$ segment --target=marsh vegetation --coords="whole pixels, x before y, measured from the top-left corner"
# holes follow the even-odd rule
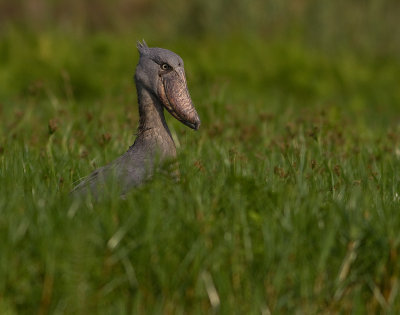
[[[13,314],[52,313],[104,314],[157,313],[293,313],[297,311],[307,314],[337,312],[371,313],[399,311],[400,187],[400,40],[394,21],[400,10],[396,1],[321,1],[317,5],[310,1],[255,1],[249,9],[241,7],[239,1],[226,12],[213,1],[194,1],[191,5],[179,0],[161,8],[159,1],[137,2],[131,20],[109,9],[106,1],[99,1],[97,21],[75,1],[70,8],[88,14],[66,14],[64,2],[39,1],[59,19],[46,15],[19,14],[23,4],[1,23],[0,47],[0,313]],[[193,132],[167,115],[167,120],[177,144],[181,178],[178,183],[163,175],[133,191],[123,201],[111,186],[102,203],[76,202],[67,195],[75,181],[120,155],[131,145],[138,122],[137,100],[132,78],[138,58],[135,41],[143,38],[151,45],[172,49],[184,59],[189,90],[203,124],[198,132]]]

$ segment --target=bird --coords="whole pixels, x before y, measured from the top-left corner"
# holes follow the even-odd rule
[[[164,108],[175,118],[185,125],[195,130],[199,129],[201,122],[190,96],[187,84],[183,60],[178,54],[163,48],[149,47],[144,40],[136,42],[139,53],[139,61],[136,67],[134,78],[137,93],[139,114],[139,124],[134,142],[125,153],[110,163],[97,169],[88,176],[82,179],[72,190],[70,194],[82,196],[90,193],[97,198],[101,196],[107,187],[106,182],[113,177],[120,189],[122,198],[132,189],[140,185],[152,177],[157,168],[167,161],[175,161],[177,154],[175,144],[165,119]]]

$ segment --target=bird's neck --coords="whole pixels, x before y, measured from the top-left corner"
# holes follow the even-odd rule
[[[137,86],[137,90],[139,107],[139,115],[140,117],[138,131],[138,137],[153,139],[156,140],[161,138],[162,142],[171,143],[175,147],[170,131],[165,120],[163,107],[159,100],[151,93],[145,88],[141,86]]]

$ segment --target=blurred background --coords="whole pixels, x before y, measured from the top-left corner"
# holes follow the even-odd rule
[[[195,0],[191,1],[177,0],[164,1],[154,0],[79,1],[47,0],[1,0],[0,5],[0,35],[1,95],[5,97],[10,92],[19,92],[40,77],[37,73],[29,74],[19,69],[6,69],[14,61],[26,60],[22,67],[28,72],[35,72],[35,67],[42,66],[51,72],[48,63],[52,63],[58,53],[58,66],[68,72],[76,58],[88,63],[82,54],[91,53],[95,56],[110,54],[109,39],[114,37],[116,47],[120,38],[130,50],[132,62],[136,58],[133,49],[136,40],[145,38],[150,45],[174,47],[194,45],[195,50],[222,54],[215,56],[216,69],[223,67],[222,76],[230,68],[242,68],[239,63],[248,64],[247,58],[253,58],[254,63],[264,63],[263,58],[271,58],[267,49],[258,45],[278,41],[283,47],[277,48],[278,55],[286,53],[293,56],[292,51],[305,46],[311,54],[315,50],[332,55],[348,51],[354,52],[355,59],[364,58],[371,60],[391,58],[397,61],[400,51],[400,31],[398,20],[400,13],[400,3],[395,0],[317,0],[254,0],[250,1],[230,0]],[[79,91],[92,85],[83,79],[72,78],[74,87]],[[80,48],[73,56],[65,57],[62,50],[75,49],[74,44]],[[83,46],[96,46],[88,53]],[[94,37],[98,41],[94,44],[90,39]],[[299,51],[296,58],[302,58]],[[235,63],[231,64],[230,54]],[[107,39],[101,39],[101,33]],[[258,70],[254,64],[254,72]]]
[[[150,46],[159,46],[176,51],[185,60],[190,90],[203,115],[211,119],[218,111],[218,99],[224,98],[224,103],[242,104],[250,101],[256,108],[321,107],[334,106],[333,111],[343,110],[366,124],[380,122],[397,121],[400,98],[399,86],[400,38],[398,19],[400,15],[400,2],[393,0],[279,0],[255,0],[249,1],[227,0],[171,0],[167,2],[158,0],[79,1],[45,0],[1,0],[0,5],[0,98],[4,108],[18,107],[17,99],[26,104],[26,97],[45,101],[79,103],[81,107],[90,108],[99,100],[115,103],[114,97],[125,98],[126,105],[136,101],[132,77],[137,60],[136,41],[144,38]]]
[[[114,0],[0,0],[0,314],[117,313],[166,313],[268,313],[267,302],[273,313],[355,313],[397,312],[390,305],[398,306],[399,201],[400,111],[400,0]],[[136,91],[132,79],[138,59],[136,41],[143,39],[150,45],[170,49],[183,57],[190,94],[203,123],[199,132],[193,132],[168,115],[166,119],[177,144],[182,181],[167,186],[163,177],[133,192],[125,202],[116,195],[98,209],[89,203],[81,210],[67,196],[77,180],[117,157],[133,143],[138,117]],[[213,280],[221,297],[221,308],[210,303],[207,295]]]
[[[167,42],[187,39],[193,41],[200,42],[205,38],[214,38],[222,41],[232,36],[250,39],[257,38],[270,41],[274,38],[304,42],[312,47],[334,53],[346,49],[355,50],[359,53],[380,56],[397,56],[400,52],[400,37],[398,21],[400,14],[400,3],[395,0],[339,0],[335,1],[323,0],[253,0],[249,1],[231,0],[208,1],[198,0],[189,1],[179,0],[162,1],[152,0],[81,1],[77,0],[66,1],[60,0],[19,0],[11,1],[1,0],[0,5],[0,30],[2,38],[2,62],[7,61],[7,47],[4,41],[12,32],[23,32],[37,35],[46,32],[56,32],[73,36],[87,36],[105,32],[117,37],[121,34],[130,34],[133,42],[139,38],[146,37],[150,43]]]
[[[78,34],[90,34],[102,32],[142,34],[157,39],[164,38],[169,39],[178,37],[200,38],[212,36],[217,38],[240,34],[244,36],[257,36],[267,39],[277,36],[281,36],[303,40],[314,46],[331,50],[345,46],[382,55],[399,53],[400,46],[398,20],[400,9],[399,1],[392,0],[356,0],[350,1],[340,0],[336,1],[322,0],[269,0],[265,1],[259,0],[245,1],[235,0],[205,1],[195,0],[191,1],[177,0],[168,1],[152,0],[83,1],[75,0],[68,1],[56,0],[22,0],[8,1],[2,0],[0,4],[0,29],[3,35],[15,27],[32,32],[40,32],[52,30]]]

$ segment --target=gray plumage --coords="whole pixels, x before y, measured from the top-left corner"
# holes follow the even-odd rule
[[[173,160],[176,156],[176,148],[164,116],[164,107],[174,117],[191,128],[197,130],[200,125],[200,119],[192,103],[187,87],[183,61],[180,56],[168,50],[160,48],[149,48],[144,41],[137,45],[140,54],[140,58],[135,73],[135,81],[138,98],[140,120],[136,139],[133,145],[129,147],[127,152],[109,164],[96,170],[77,185],[71,192],[75,195],[81,195],[90,191],[97,197],[105,187],[105,182],[113,176],[119,185],[123,195],[132,188],[140,184],[153,175],[156,167],[167,160]]]

